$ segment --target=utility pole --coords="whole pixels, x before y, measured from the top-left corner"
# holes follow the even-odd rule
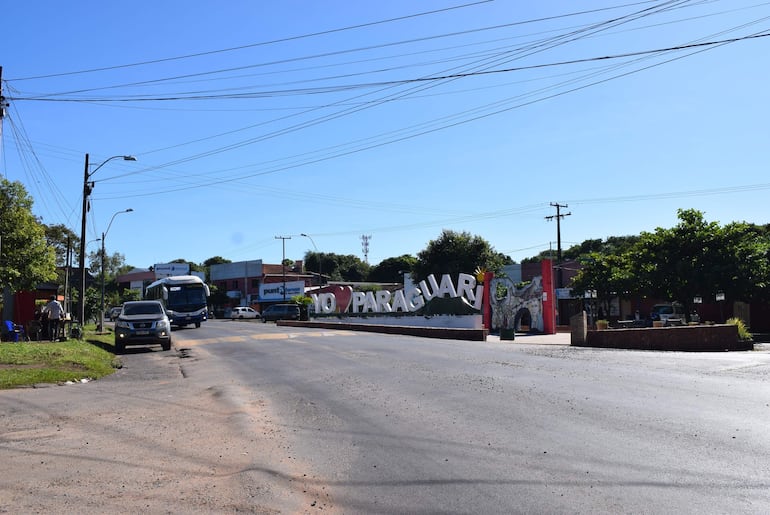
[[[89,196],[92,190],[92,186],[89,182],[89,154],[85,153],[84,175],[82,201],[81,232],[79,255],[79,271],[80,275],[79,310],[78,322],[81,329],[81,339],[85,326],[85,292],[86,288],[85,267],[86,237],[86,221],[88,209]]]
[[[285,242],[287,239],[291,239],[291,236],[275,236],[275,239],[282,239],[282,260],[281,265],[282,263],[283,281],[283,298],[284,302],[287,300],[286,295],[286,273],[285,258],[286,260],[285,253]]]
[[[2,66],[0,66],[0,141],[2,141],[3,129],[3,120],[6,113],[6,108],[8,105],[5,100],[5,98],[2,93]],[[7,176],[4,169],[1,176]]]
[[[550,205],[556,208],[556,215],[546,216],[545,219],[549,221],[556,219],[557,225],[557,288],[563,288],[562,259],[562,251],[560,229],[560,220],[565,217],[571,215],[571,212],[562,214],[560,210],[562,208],[566,208],[569,206],[551,202]]]

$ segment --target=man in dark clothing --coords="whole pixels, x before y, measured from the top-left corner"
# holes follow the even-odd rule
[[[58,338],[60,322],[64,315],[63,308],[57,299],[55,295],[52,295],[49,301],[43,309],[43,314],[47,315],[48,323],[48,335],[51,341],[56,341]]]

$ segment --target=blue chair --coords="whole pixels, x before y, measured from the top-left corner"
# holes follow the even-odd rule
[[[3,321],[2,330],[2,341],[15,342],[23,341],[23,335],[24,331],[22,326],[15,324],[9,320]]]

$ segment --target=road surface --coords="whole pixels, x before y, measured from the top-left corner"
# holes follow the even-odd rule
[[[770,513],[770,352],[714,353],[668,353],[576,348],[518,337],[513,343],[453,341],[313,329],[283,328],[271,324],[214,320],[197,329],[175,330],[175,353],[138,350],[124,357],[125,367],[113,378],[76,386],[0,393],[1,426],[0,460],[11,465],[13,477],[0,479],[0,511],[44,511],[65,499],[64,512],[85,504],[81,512],[102,512],[83,491],[90,483],[111,485],[105,491],[110,511],[122,511],[134,501],[146,512],[375,513]],[[59,434],[55,421],[75,435],[91,428],[97,445]],[[69,401],[51,402],[51,392],[64,392]],[[91,411],[90,420],[82,420],[84,403]],[[51,501],[36,501],[38,489]],[[43,474],[31,474],[41,460]],[[29,408],[42,412],[30,418]]]

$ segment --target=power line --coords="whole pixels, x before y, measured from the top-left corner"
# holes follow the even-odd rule
[[[493,0],[481,0],[476,2],[393,18],[322,31],[296,36],[291,36],[283,38],[233,47],[159,59],[119,65],[53,74],[19,78],[13,80],[22,81],[98,72],[160,63],[216,54],[275,44],[351,30],[383,24],[449,11],[491,2]]]
[[[48,98],[44,96],[10,96],[8,100],[21,101],[70,102],[80,103],[103,102],[131,102],[197,100],[237,100],[300,94],[313,95],[369,88],[411,84],[415,83],[443,81],[455,79],[515,72],[544,68],[611,60],[664,53],[733,43],[746,40],[768,37],[770,33],[764,32],[735,38],[673,46],[626,53],[592,57],[491,70],[487,70],[394,80],[297,89],[264,91],[243,93],[232,93],[217,95],[193,95],[131,97],[71,98]]]
[[[292,41],[378,25],[470,7],[492,2],[494,0],[481,0],[476,2],[382,20],[311,33],[233,47],[213,50],[196,53],[125,64],[96,68],[42,75],[17,78],[13,81],[25,81],[98,72],[160,63],[186,59],[234,51]],[[565,18],[647,4],[654,3],[659,0],[646,0],[601,8],[579,11],[563,14],[520,21],[502,26],[512,26],[537,23]],[[475,30],[489,30],[490,27]],[[501,26],[495,26],[490,28],[497,28]]]

